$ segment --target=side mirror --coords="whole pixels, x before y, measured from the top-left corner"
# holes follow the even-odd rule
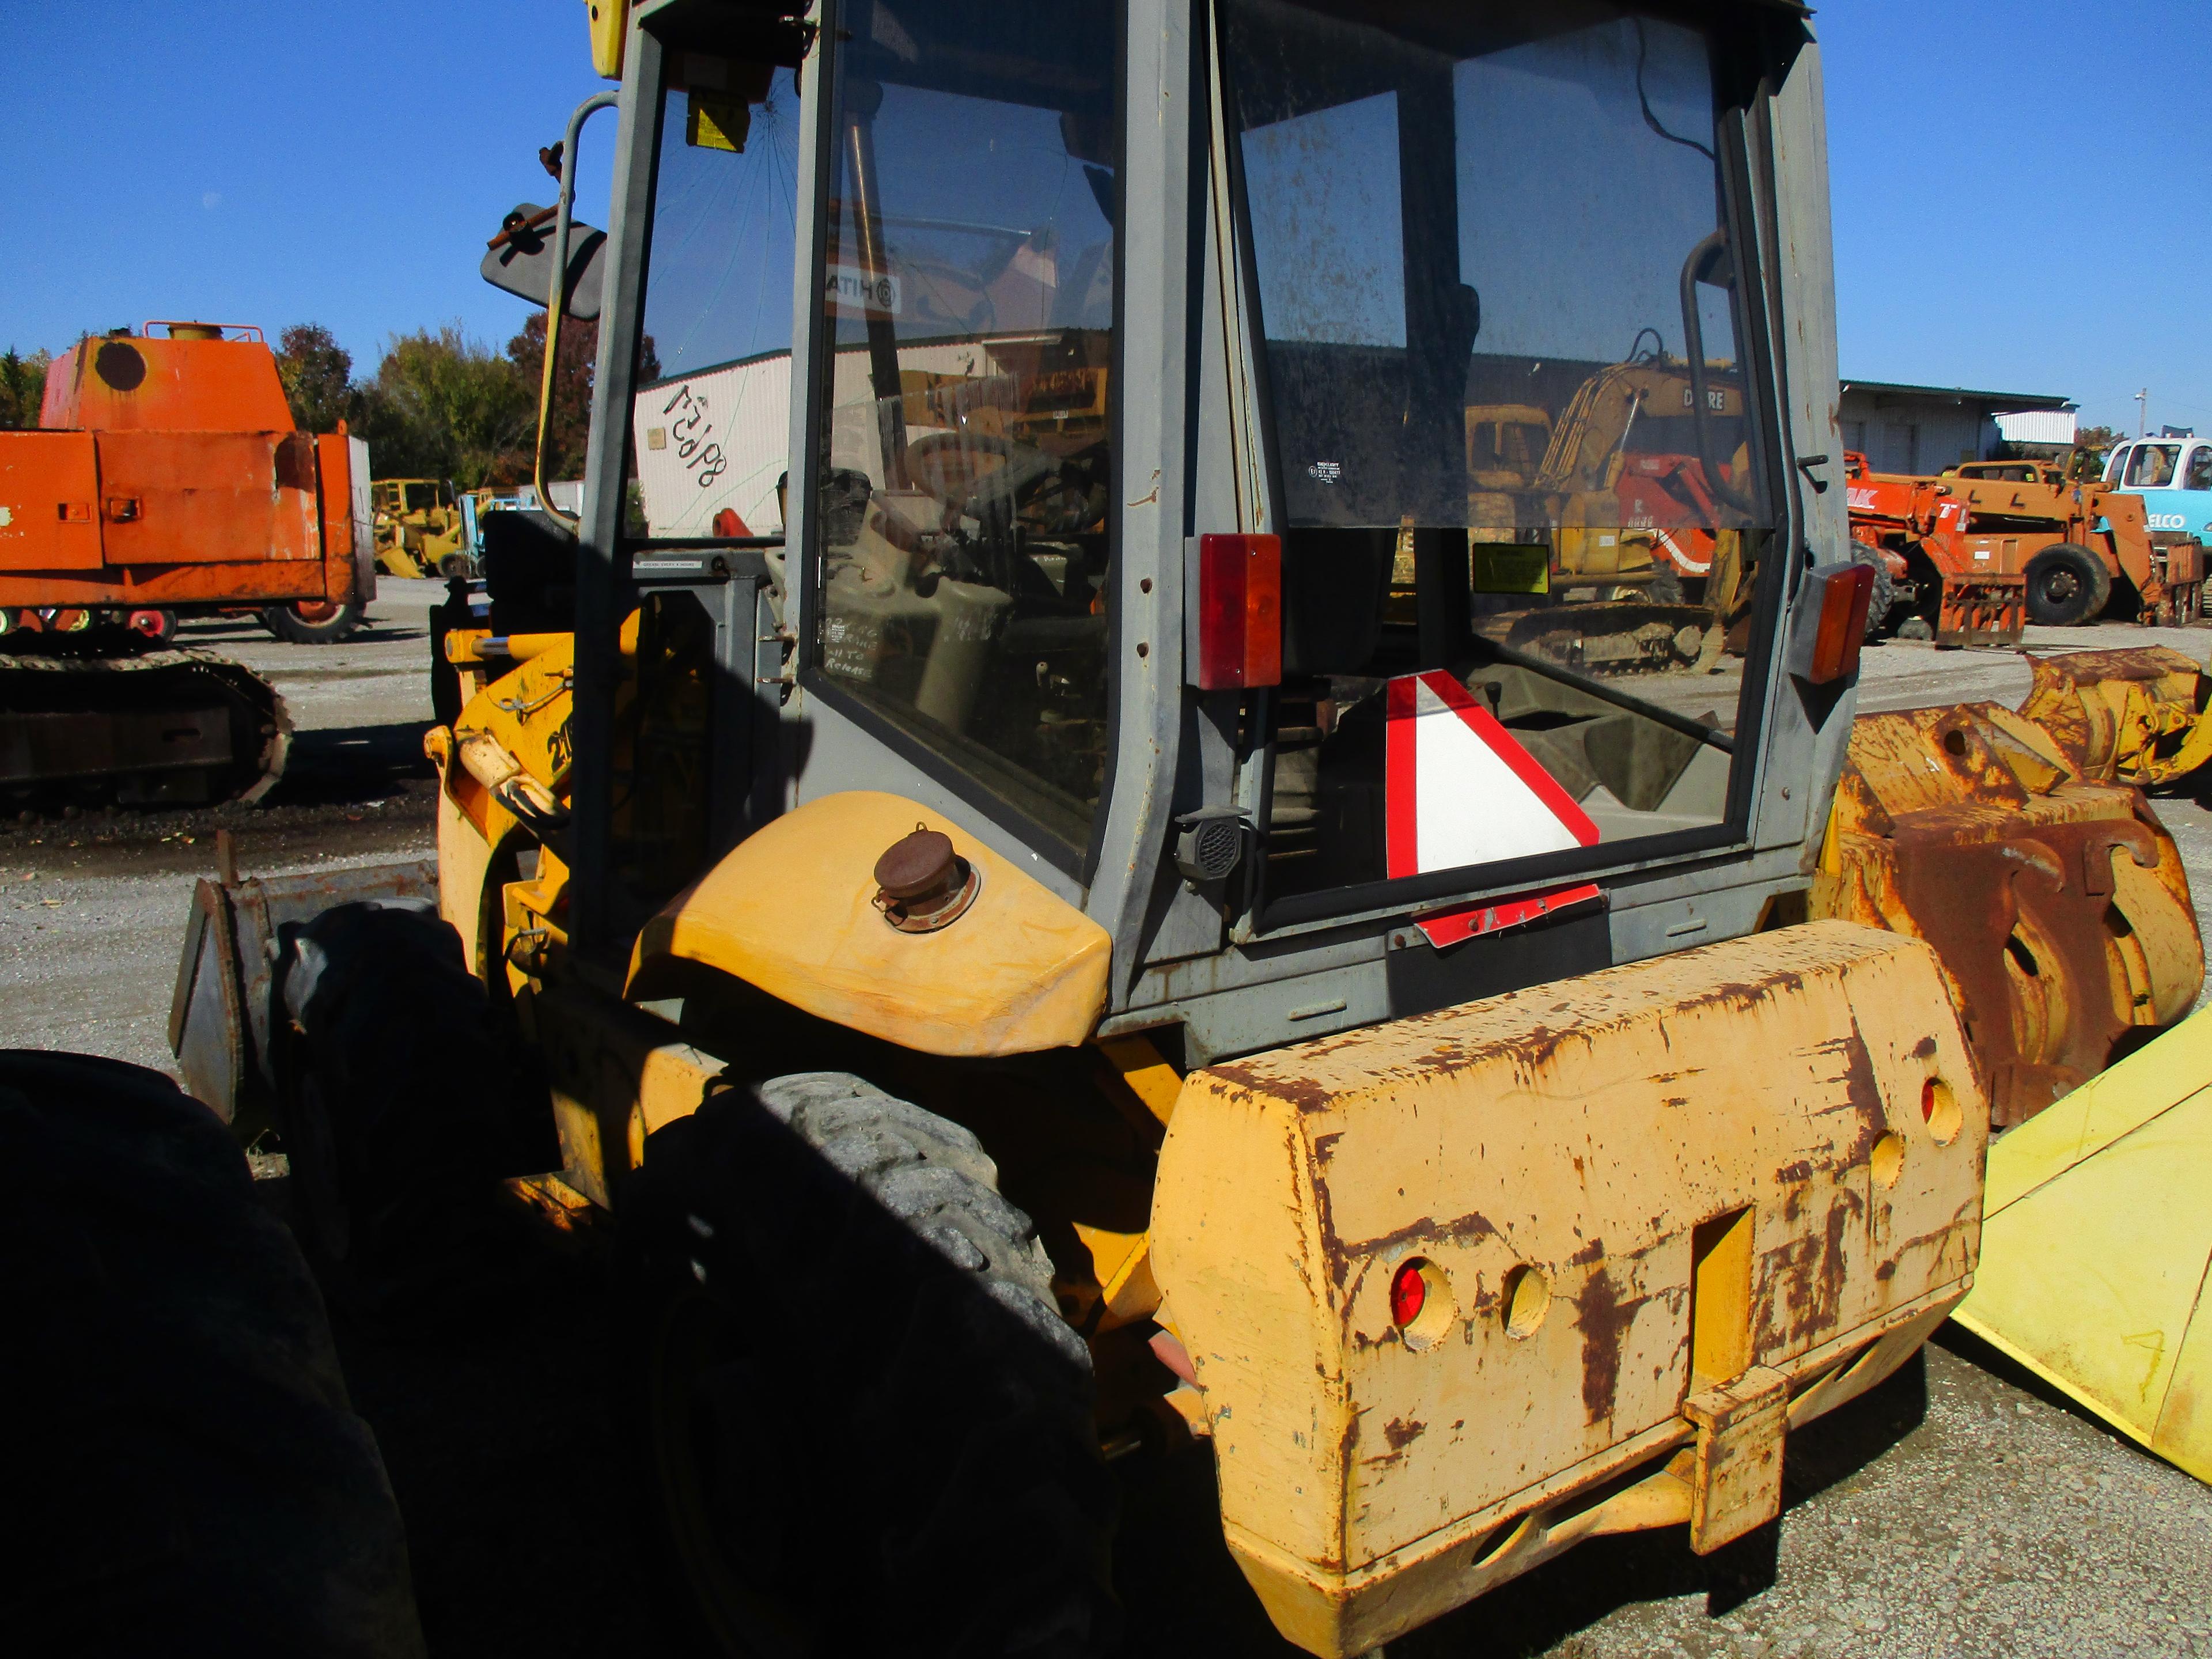
[[[482,276],[492,285],[540,307],[546,305],[551,285],[557,209],[525,203],[514,210],[504,218],[500,233],[492,239],[480,267]],[[597,319],[601,306],[605,233],[583,223],[571,221],[562,311],[567,317],[584,322]]]

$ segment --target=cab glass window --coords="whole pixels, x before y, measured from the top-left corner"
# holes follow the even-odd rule
[[[628,526],[631,535],[651,539],[763,537],[781,534],[788,435],[793,235],[799,107],[793,71],[693,47],[667,53],[637,376],[631,417]],[[572,325],[586,340],[592,325]]]
[[[2135,489],[2163,489],[2173,486],[2180,446],[2166,443],[2138,443],[2129,460],[2124,483]]]
[[[1711,40],[1677,16],[1593,0],[1507,0],[1485,6],[1223,0],[1224,49],[1245,234],[1256,287],[1284,549],[1285,681],[1272,701],[1275,738],[1264,878],[1272,898],[1718,827],[1727,821],[1753,603],[1771,521],[1741,351],[1743,282],[1724,191],[1719,99]]]
[[[2191,452],[2182,487],[2192,490],[2212,490],[2212,446],[2199,445]]]
[[[820,683],[848,696],[1073,856],[1085,849],[1103,785],[1109,734],[1108,616],[1113,500],[1109,418],[1115,318],[1116,177],[1115,6],[1098,3],[1015,9],[975,0],[863,1],[842,11],[823,307],[830,325],[819,489]]]

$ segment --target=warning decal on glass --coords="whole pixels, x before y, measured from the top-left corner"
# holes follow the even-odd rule
[[[842,313],[858,312],[872,316],[899,317],[902,312],[902,292],[898,278],[889,274],[875,273],[857,266],[839,264],[830,267],[825,282],[825,293],[834,309]]]
[[[1601,836],[1597,826],[1532,755],[1449,673],[1437,671],[1391,680],[1388,688],[1385,804],[1388,873],[1391,878],[1565,850],[1596,843]]]

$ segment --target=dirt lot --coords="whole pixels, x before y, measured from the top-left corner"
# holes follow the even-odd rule
[[[1400,1656],[2212,1656],[2212,1491],[2135,1449],[1960,1336],[1790,1446],[1787,1513],[1778,1530],[1704,1561],[1674,1532],[1600,1540],[1392,1648]],[[289,701],[300,735],[288,780],[269,807],[0,825],[0,1045],[65,1047],[165,1066],[165,1024],[180,922],[195,877],[211,872],[215,830],[233,828],[246,873],[264,874],[422,855],[430,847],[430,776],[419,744],[428,715],[424,623],[436,585],[386,580],[368,629],[340,647],[290,647],[248,628],[198,628],[186,635],[270,675]],[[378,1431],[410,1528],[419,1597],[434,1654],[506,1654],[525,1641],[544,1659],[659,1654],[650,1575],[632,1554],[619,1440],[604,1405],[605,1289],[587,1255],[550,1258],[530,1303],[463,1341],[410,1345],[342,1324],[339,1335],[356,1402]],[[1209,1516],[1211,1472],[1203,1452],[1169,1462],[1125,1461],[1125,1520],[1118,1565],[1134,1655],[1286,1656],[1229,1562]],[[1862,708],[2021,696],[2028,675],[2020,658],[1893,644],[1868,655]],[[2159,804],[2179,842],[2203,905],[2212,892],[2212,811],[2187,798]],[[2031,637],[2032,647],[2070,648],[2164,641],[2205,659],[2212,635],[2106,628]]]

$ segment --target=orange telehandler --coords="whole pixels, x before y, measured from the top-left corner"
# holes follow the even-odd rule
[[[1905,577],[1919,593],[1916,611],[1945,643],[2016,642],[2024,623],[2069,627],[2110,615],[2150,623],[2185,623],[2203,612],[2201,554],[2190,539],[2152,532],[2142,499],[2034,463],[1969,463],[1935,477],[1876,473],[1856,453],[1846,458],[1854,539],[1905,560]]]

